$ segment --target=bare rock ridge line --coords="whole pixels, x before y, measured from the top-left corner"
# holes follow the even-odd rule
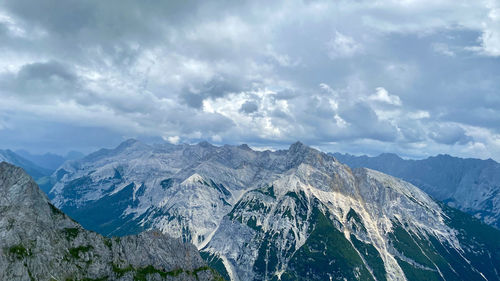
[[[405,180],[417,186],[433,197],[472,215],[486,223],[500,229],[500,164],[493,160],[467,159],[459,158],[446,155],[440,155],[420,160],[405,160],[394,154],[385,153],[375,157],[361,156],[355,156],[347,154],[333,153],[334,157],[353,168],[364,167],[380,171]]]
[[[127,236],[119,238],[106,238],[97,233],[86,230],[51,204],[46,196],[38,187],[31,177],[26,174],[23,169],[1,161],[0,166],[0,280],[48,280],[62,280],[66,281],[89,280],[220,280],[220,276],[207,266],[194,246],[155,231],[148,231],[136,236]]]
[[[87,227],[106,235],[126,235],[154,229],[193,243],[201,252],[202,257],[227,279],[236,280],[423,280],[499,280],[500,264],[500,232],[470,217],[435,200],[414,185],[397,178],[366,168],[351,169],[331,156],[298,142],[293,144],[287,150],[269,151],[255,151],[246,146],[215,146],[205,142],[194,145],[165,143],[150,145],[130,139],[114,149],[103,149],[77,161],[67,162],[53,174],[56,183],[49,194],[52,202]]]

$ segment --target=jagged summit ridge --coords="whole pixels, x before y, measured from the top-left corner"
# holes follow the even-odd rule
[[[500,164],[492,160],[465,159],[444,155],[439,155],[420,160],[405,160],[398,157],[388,158],[381,155],[376,157],[358,156],[337,153],[333,155],[352,167],[367,167],[402,178],[414,184],[432,196],[464,211],[473,215],[488,224],[500,228]]]
[[[409,183],[369,169],[351,169],[331,156],[300,143],[294,143],[288,150],[268,151],[255,151],[243,146],[181,145],[163,144],[140,146],[122,153],[112,153],[95,161],[83,160],[63,167],[55,173],[65,174],[52,190],[53,202],[93,229],[106,234],[122,235],[155,228],[195,244],[209,261],[223,271],[226,278],[234,280],[286,280],[344,278],[348,280],[413,280],[411,276],[424,275],[432,279],[460,280],[460,275],[478,278],[480,272],[496,281],[493,267],[482,264],[478,260],[491,260],[485,248],[480,259],[457,229],[450,222],[452,216],[440,205],[422,191]],[[453,253],[446,258],[452,269],[444,265],[438,257],[444,253]]]

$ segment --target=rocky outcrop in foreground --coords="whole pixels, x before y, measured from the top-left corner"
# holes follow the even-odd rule
[[[119,238],[107,238],[83,228],[51,204],[46,196],[38,187],[31,177],[20,168],[2,161],[0,165],[0,280],[65,280],[178,280],[221,280],[217,273],[207,266],[194,246],[155,231],[148,231],[136,236],[127,236]]]

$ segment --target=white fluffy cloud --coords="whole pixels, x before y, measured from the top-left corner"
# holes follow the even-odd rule
[[[500,54],[499,2],[492,0],[469,1],[441,0],[400,1],[390,0],[364,1],[339,1],[235,2],[215,1],[198,3],[114,1],[51,1],[7,0],[0,5],[0,146],[54,151],[61,147],[87,150],[112,145],[126,137],[161,139],[173,143],[205,139],[220,143],[249,143],[255,146],[281,146],[299,139],[316,146],[330,149],[356,147],[367,154],[390,150],[411,155],[432,151],[500,158],[497,139],[500,110],[497,58]],[[39,134],[37,141],[27,136],[30,130]],[[483,148],[479,154],[472,148]]]
[[[180,140],[180,137],[178,136],[166,136],[168,137],[164,137],[164,141],[165,140],[172,144],[178,144]]]
[[[360,53],[362,50],[362,45],[354,40],[353,38],[336,31],[334,37],[327,42],[328,56],[332,59],[341,58],[345,58],[353,56]]]
[[[496,57],[500,56],[500,2],[493,0],[485,1],[485,5],[489,10],[487,16],[481,22],[482,28],[481,32],[482,32],[481,36],[478,38],[479,46],[475,46],[470,48],[470,49],[478,52],[483,55]]]
[[[403,105],[398,95],[390,95],[386,89],[382,87],[376,87],[376,92],[368,97],[368,100],[386,103],[392,105],[399,106]]]

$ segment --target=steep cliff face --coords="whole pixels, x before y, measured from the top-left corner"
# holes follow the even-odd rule
[[[137,236],[128,236],[120,238],[106,238],[96,233],[85,230],[77,223],[69,218],[50,203],[45,195],[31,178],[21,169],[3,161],[0,165],[0,280],[166,280],[215,280],[216,276],[203,260],[194,246],[154,231],[145,232]]]
[[[332,155],[344,163],[354,168],[361,167],[366,167],[401,178],[417,186],[433,197],[472,215],[490,225],[500,229],[500,164],[492,160],[465,159],[444,155],[440,155],[421,160],[405,160],[394,154],[382,154],[376,157],[356,156],[345,154],[336,153]]]
[[[449,216],[450,209],[444,209],[420,190],[408,183],[372,170],[360,169],[351,172],[342,165],[328,167],[302,163],[284,176],[265,187],[247,192],[222,222],[204,251],[221,257],[235,280],[299,280],[305,278],[309,280],[396,280],[483,280],[483,275],[490,280],[498,280],[499,244],[493,237],[500,233],[472,219],[465,223]],[[470,229],[473,225],[483,227],[485,236],[478,238],[464,238],[461,234],[471,232],[460,227],[465,225]]]
[[[288,150],[257,152],[244,145],[216,147],[206,143],[195,145],[147,145],[131,140],[112,150],[102,150],[79,161],[66,164],[53,175],[59,180],[52,190],[53,202],[93,229],[106,234],[123,234],[139,232],[145,229],[156,229],[194,243],[202,252],[203,257],[229,279],[236,280],[482,280],[500,280],[500,242],[493,238],[500,233],[461,213],[437,203],[422,191],[409,183],[369,169],[351,169],[330,156],[299,143],[293,144]]]

